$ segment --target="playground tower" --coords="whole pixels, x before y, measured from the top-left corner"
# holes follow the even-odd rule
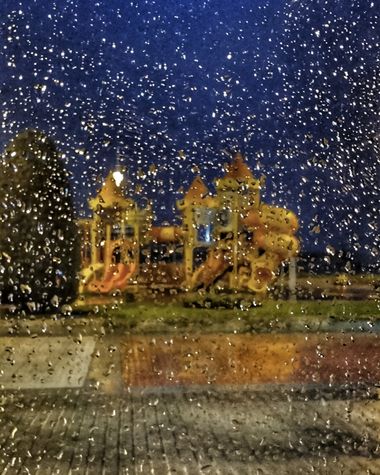
[[[80,222],[83,235],[83,291],[106,293],[136,285],[155,286],[157,278],[163,275],[162,283],[192,290],[203,288],[207,289],[217,284],[221,289],[252,292],[264,295],[275,278],[282,263],[295,256],[300,245],[295,235],[298,228],[298,218],[291,211],[262,203],[261,191],[265,184],[265,177],[255,178],[241,154],[237,153],[227,167],[225,175],[215,181],[216,194],[212,194],[200,176],[196,176],[182,200],[177,201],[177,208],[182,216],[181,226],[152,226],[152,208],[141,209],[134,200],[127,196],[121,183],[117,183],[112,172],[108,175],[98,195],[88,202],[92,211],[92,219]],[[163,249],[175,257],[180,256],[180,260],[170,261],[170,272],[174,279],[168,278],[169,266],[163,271],[165,256],[154,264],[154,256]]]

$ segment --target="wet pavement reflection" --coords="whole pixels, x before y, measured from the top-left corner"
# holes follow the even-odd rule
[[[264,334],[256,335],[240,334],[133,336],[125,337],[121,344],[123,377],[126,385],[134,387],[199,385],[246,385],[272,383],[309,384],[377,384],[380,380],[380,341],[377,334],[322,334]]]

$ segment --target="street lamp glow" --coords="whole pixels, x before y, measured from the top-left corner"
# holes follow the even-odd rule
[[[117,187],[119,187],[124,178],[123,174],[118,170],[117,169],[114,173],[113,171],[113,177],[115,181]]]

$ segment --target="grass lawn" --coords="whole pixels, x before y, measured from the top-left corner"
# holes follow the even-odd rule
[[[142,302],[117,303],[117,299],[97,303],[81,302],[73,306],[72,314],[67,318],[76,320],[80,316],[84,323],[88,320],[93,321],[93,317],[118,331],[136,333],[166,333],[183,331],[188,332],[222,332],[226,333],[261,332],[303,332],[326,331],[373,331],[380,332],[380,302],[375,300],[299,300],[295,301],[279,300],[266,300],[259,306],[243,310],[236,308],[195,308],[183,305],[180,301],[167,302],[147,300]],[[0,313],[5,321],[9,318],[21,319],[27,323],[33,320],[47,320],[53,315],[11,315],[4,308]],[[66,318],[62,315],[55,315],[55,319]]]
[[[116,327],[122,327],[129,331],[147,333],[153,332],[187,330],[197,330],[235,332],[253,331],[288,330],[306,331],[319,328],[323,325],[332,325],[338,322],[350,322],[361,321],[373,323],[380,320],[380,312],[379,303],[375,301],[348,301],[338,300],[336,301],[266,301],[259,307],[255,307],[247,310],[215,308],[193,308],[185,307],[180,304],[138,303],[123,304],[107,311],[107,316],[112,320]]]

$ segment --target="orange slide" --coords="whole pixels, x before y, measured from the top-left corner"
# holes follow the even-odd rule
[[[206,261],[197,269],[195,271],[191,278],[190,287],[192,289],[197,289],[203,285],[206,289],[232,265],[226,260],[223,252],[217,249],[213,249],[209,251]]]
[[[98,292],[103,293],[107,293],[111,291],[116,289],[123,290],[134,273],[136,269],[136,263],[126,264],[120,263],[115,265],[110,265],[106,271],[102,280],[92,282],[89,286],[89,290]]]
[[[286,209],[263,204],[259,210],[255,209],[249,211],[242,221],[245,228],[253,231],[253,242],[245,248],[245,252],[240,252],[240,260],[241,268],[245,273],[240,275],[239,282],[240,288],[247,288],[263,295],[275,278],[281,262],[296,255],[299,249],[299,241],[294,235],[298,228],[298,220],[294,213]],[[231,266],[229,260],[221,249],[211,249],[206,260],[193,274],[190,284],[190,289],[196,289],[203,286],[207,288]],[[258,249],[265,252],[259,256],[257,252]],[[245,264],[248,259],[250,265]],[[231,259],[232,249],[229,253]]]
[[[88,290],[92,292],[99,292],[101,286],[103,282],[109,280],[114,274],[115,270],[115,266],[111,265],[105,271],[101,279],[95,279],[88,284]]]

